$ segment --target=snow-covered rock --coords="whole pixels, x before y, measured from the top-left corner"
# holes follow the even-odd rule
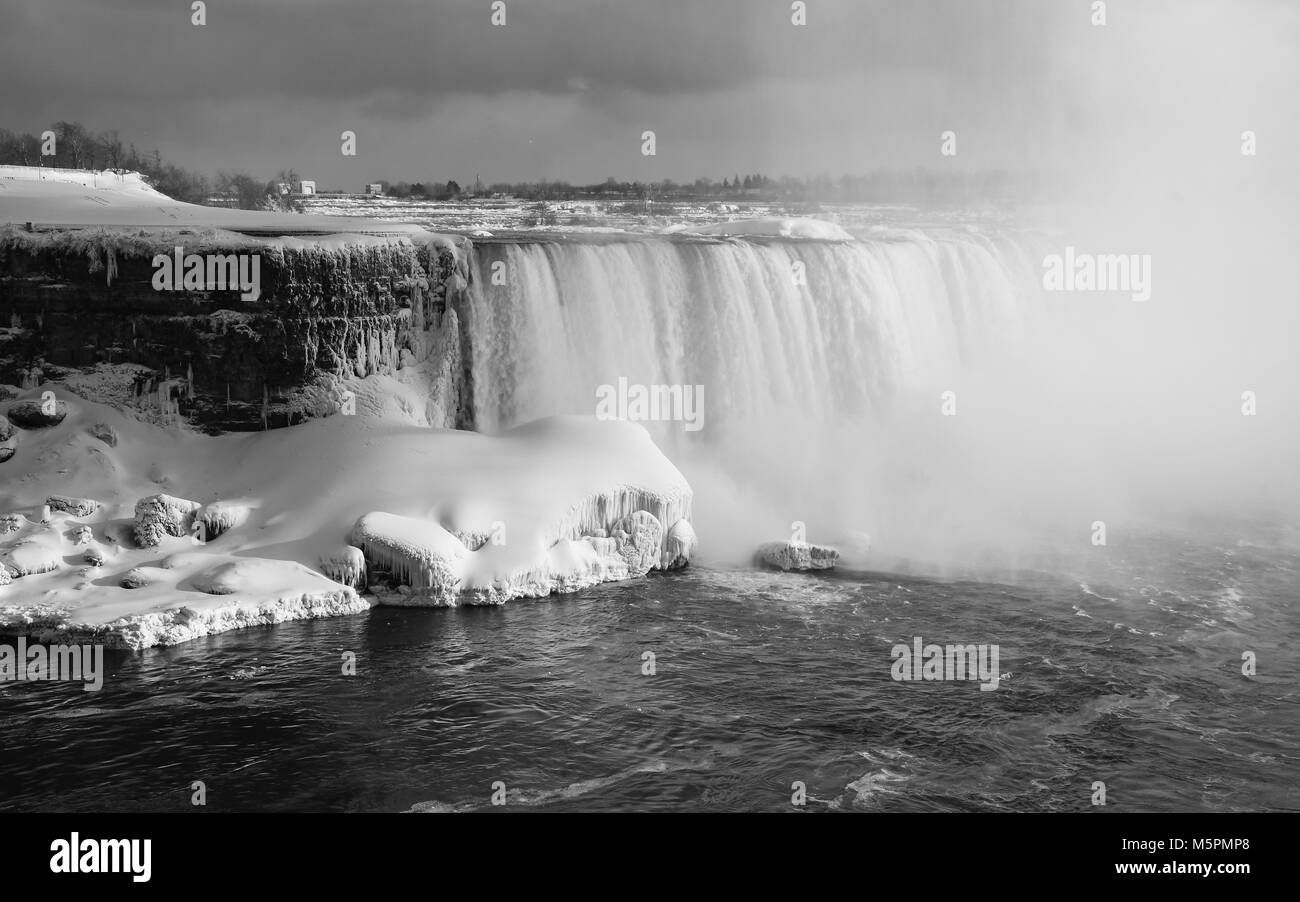
[[[55,401],[51,409],[41,400],[27,400],[12,403],[7,413],[8,420],[14,425],[29,430],[51,427],[60,424],[68,415],[68,405],[63,400]]]
[[[429,599],[436,604],[454,605],[464,574],[464,566],[470,552],[458,538],[438,524],[427,520],[396,516],[382,512],[372,512],[361,517],[354,526],[350,538],[351,543],[359,547],[373,567],[389,572],[400,583],[409,587],[416,596]]]
[[[63,495],[50,495],[45,502],[52,510],[64,512],[76,518],[83,518],[90,517],[102,507],[98,501],[87,498],[79,498]]]
[[[785,571],[796,570],[800,571],[829,569],[834,567],[840,556],[838,551],[830,547],[800,542],[774,542],[761,545],[756,554],[756,563],[765,566]]]
[[[4,416],[0,414],[0,442],[5,442],[12,438],[15,434],[16,430],[12,423]]]
[[[143,498],[136,504],[134,514],[135,518],[134,535],[137,546],[144,548],[156,547],[166,536],[182,537],[190,534],[195,513],[202,507],[198,503],[164,494],[157,494]]]
[[[160,575],[164,573],[160,568],[148,567],[135,567],[124,574],[120,582],[121,588],[132,589],[138,589],[155,584],[158,580]]]

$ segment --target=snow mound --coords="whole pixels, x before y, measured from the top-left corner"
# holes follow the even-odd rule
[[[191,582],[193,588],[210,595],[232,595],[251,592],[261,592],[264,588],[278,584],[288,586],[311,573],[298,562],[270,560],[242,559],[223,563],[195,576]]]
[[[5,222],[53,226],[76,225],[100,225],[175,228],[205,226],[239,232],[288,235],[358,233],[416,235],[425,231],[414,225],[342,216],[325,216],[241,210],[196,205],[177,201],[153,189],[138,172],[41,169],[36,167],[0,166],[0,186],[3,190]]]
[[[63,538],[58,529],[47,527],[38,527],[11,544],[0,553],[0,565],[6,566],[15,578],[54,571],[60,567],[63,555]]]

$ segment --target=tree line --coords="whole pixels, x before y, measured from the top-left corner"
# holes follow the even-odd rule
[[[706,177],[680,183],[668,178],[658,181],[623,181],[611,176],[598,183],[577,186],[566,181],[498,182],[485,188],[479,181],[466,190],[456,182],[415,182],[376,180],[386,195],[437,200],[498,194],[535,201],[587,199],[619,199],[638,203],[677,200],[761,200],[809,203],[829,202],[955,204],[1028,200],[1041,194],[1048,183],[1040,173],[1013,174],[999,170],[975,172],[918,168],[911,170],[882,170],[863,175],[783,177],[775,178],[762,173],[734,174],[718,180]],[[244,173],[219,172],[214,179],[165,161],[157,149],[140,152],[135,144],[123,142],[116,130],[95,133],[76,122],[59,121],[48,128],[54,137],[52,154],[42,155],[48,144],[38,135],[0,128],[0,164],[86,169],[116,169],[140,171],[155,189],[177,200],[199,204],[210,202],[246,209],[301,210],[301,204],[280,186],[296,186],[300,179],[292,168],[282,169],[269,181]]]
[[[224,196],[232,205],[245,209],[291,209],[295,204],[279,192],[279,183],[293,184],[298,178],[292,170],[282,170],[275,179],[266,182],[246,173],[219,172],[214,180],[165,160],[157,148],[140,152],[134,143],[123,142],[117,130],[94,132],[77,122],[58,121],[44,131],[53,132],[53,142],[47,134],[18,133],[0,127],[0,164],[95,170],[113,169],[140,172],[153,188],[175,200],[204,205],[214,195]],[[53,153],[42,153],[52,145]]]
[[[996,201],[1021,202],[1039,195],[1047,183],[1043,175],[1036,173],[1013,174],[1002,170],[977,171],[941,171],[919,167],[911,170],[880,170],[860,175],[794,177],[772,177],[762,173],[738,174],[718,180],[706,177],[680,183],[671,179],[656,181],[621,181],[609,176],[601,183],[574,185],[564,180],[491,184],[487,192],[538,201],[614,198],[639,201],[702,200],[762,200],[809,203],[828,202],[945,204]]]

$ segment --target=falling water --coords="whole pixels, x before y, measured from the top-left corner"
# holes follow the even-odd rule
[[[962,371],[1019,343],[1040,307],[1032,304],[1042,250],[1035,255],[1032,239],[951,228],[931,232],[905,231],[849,242],[640,238],[597,242],[558,240],[480,243],[475,252],[475,276],[468,317],[475,414],[480,429],[495,430],[554,413],[595,413],[598,387],[618,384],[702,386],[705,429],[688,437],[679,423],[647,423],[656,439],[685,470],[700,494],[707,470],[719,470],[746,499],[726,502],[732,512],[751,501],[755,484],[785,513],[752,514],[768,518],[767,534],[783,535],[789,518],[815,519],[842,532],[873,525],[857,511],[880,507],[881,485],[897,476],[865,463],[871,452],[852,450],[886,441],[885,424],[920,405],[937,414],[942,393]]]
[[[1026,289],[1036,274],[1024,244],[965,232],[934,238],[913,231],[901,240],[867,240],[848,243],[636,240],[597,244],[564,241],[479,245],[470,321],[476,415],[481,428],[500,429],[549,413],[593,413],[597,387],[624,377],[631,383],[703,385],[712,420],[773,417],[792,409],[823,419],[870,415],[903,393],[943,381],[968,357],[994,345],[992,339],[1014,341],[1023,325]]]

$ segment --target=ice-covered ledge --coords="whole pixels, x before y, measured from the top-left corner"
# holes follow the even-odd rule
[[[24,401],[54,400],[64,417],[55,424],[0,429],[13,453],[0,470],[0,632],[144,648],[247,626],[365,611],[371,604],[488,604],[564,591],[684,564],[692,547],[690,485],[638,424],[577,417],[549,418],[498,436],[422,427],[406,393],[382,376],[355,383],[359,411],[265,432],[211,436],[148,424],[121,410],[82,399],[57,384],[43,385],[0,405],[0,415]],[[419,570],[451,562],[441,581]]]
[[[250,431],[293,424],[338,398],[337,381],[379,374],[421,384],[428,401],[426,417],[434,425],[463,428],[473,424],[458,314],[469,279],[468,240],[432,233],[414,225],[357,218],[229,209],[180,203],[155,192],[136,174],[0,166],[0,369],[0,383],[28,384],[73,379],[84,397],[132,405],[212,431]]]

